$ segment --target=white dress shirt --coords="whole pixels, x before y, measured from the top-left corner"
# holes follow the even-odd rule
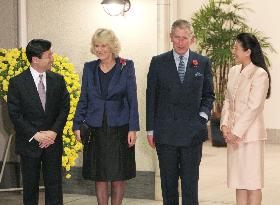
[[[39,75],[43,74],[43,78],[42,78],[45,89],[45,91],[47,90],[46,77],[46,72],[40,73],[30,66],[31,75],[32,75],[34,83],[35,83],[37,90],[38,92],[38,84],[40,80],[40,79]],[[33,140],[34,136],[31,138],[30,138],[29,142],[31,142]]]
[[[47,90],[46,79],[46,72],[40,73],[30,66],[31,75],[32,75],[34,82],[36,86],[38,92],[38,86],[40,79],[39,75],[42,74],[43,74],[43,80],[42,78],[45,89],[45,91]]]

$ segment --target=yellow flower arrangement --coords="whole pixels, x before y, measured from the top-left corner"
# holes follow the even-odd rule
[[[66,177],[67,179],[71,178],[71,174],[69,172],[72,166],[75,166],[75,161],[78,156],[78,152],[80,152],[82,148],[82,144],[76,140],[74,134],[72,130],[73,120],[74,115],[79,98],[80,94],[80,90],[79,75],[74,72],[74,66],[69,61],[67,57],[63,57],[56,54],[53,54],[54,62],[51,70],[64,76],[68,91],[70,95],[70,111],[67,120],[66,124],[63,131],[63,142],[64,150],[62,158],[62,165],[66,172]],[[11,78],[19,74],[25,70],[29,68],[29,63],[26,56],[25,49],[21,48],[10,49],[6,49],[0,48],[0,98],[7,102],[7,96],[9,81]]]

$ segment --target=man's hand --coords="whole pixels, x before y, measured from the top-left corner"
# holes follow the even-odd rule
[[[75,130],[74,133],[75,136],[77,141],[81,142],[80,131],[81,130]]]
[[[39,146],[42,148],[46,148],[50,146],[52,144],[53,144],[56,138],[57,134],[56,132],[49,130],[47,131],[41,131],[39,132],[47,136],[48,138],[53,140],[53,143],[39,143]]]
[[[52,144],[47,143],[39,143],[39,147],[43,149],[43,148],[47,148]]]
[[[44,131],[39,131],[41,132],[37,132],[34,136],[33,139],[34,139],[39,142],[39,147],[42,148],[46,148],[50,145],[54,143],[54,141],[55,137],[48,135],[45,133],[42,132]]]
[[[147,140],[150,146],[154,149],[155,147],[154,136],[152,135],[147,135]]]
[[[136,132],[137,131],[129,131],[128,134],[128,141],[129,147],[131,147],[135,145],[137,139]]]
[[[53,131],[50,130],[46,131],[39,131],[44,134],[50,138],[54,141],[56,139],[57,133]]]

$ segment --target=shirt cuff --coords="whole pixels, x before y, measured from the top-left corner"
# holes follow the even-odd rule
[[[30,143],[32,141],[34,137],[37,133],[34,133],[36,134],[32,136],[29,140]]]
[[[207,122],[208,120],[208,115],[204,112],[200,112],[199,115],[204,118],[206,119]]]
[[[149,131],[147,131],[147,135],[152,135],[153,137],[153,130]]]

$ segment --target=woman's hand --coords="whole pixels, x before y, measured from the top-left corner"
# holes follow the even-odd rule
[[[222,128],[222,133],[225,140],[227,140],[227,139],[230,135],[230,130],[227,126],[223,125]]]
[[[75,136],[77,141],[81,142],[80,131],[81,130],[75,130],[74,133]]]
[[[135,145],[137,137],[136,135],[136,131],[129,131],[128,134],[128,141],[129,147],[131,147]]]
[[[242,141],[242,138],[238,137],[239,136],[233,135],[231,132],[229,136],[227,139],[227,143],[231,144],[232,145],[238,145],[239,142]]]
[[[233,135],[228,127],[223,125],[222,128],[222,130],[223,136],[227,144],[228,143],[233,145],[237,145],[242,139],[235,135]]]

